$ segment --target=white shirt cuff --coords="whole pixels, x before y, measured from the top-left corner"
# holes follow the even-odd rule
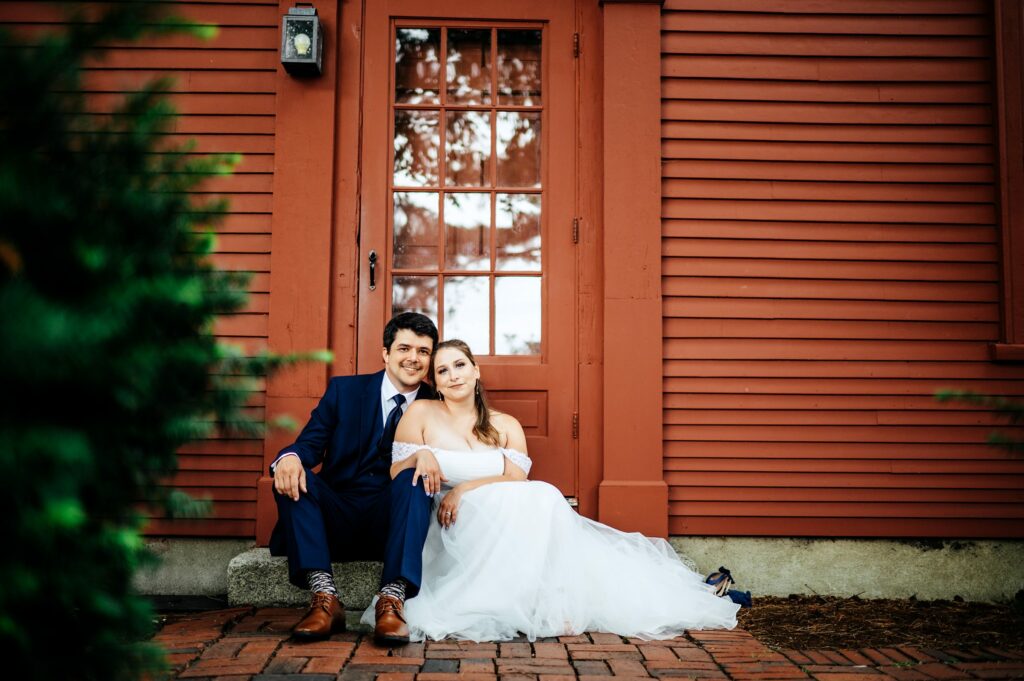
[[[273,461],[270,466],[272,472],[276,472],[276,467],[280,461],[286,457],[290,456],[294,456],[298,457],[298,453],[290,451],[282,454]]]

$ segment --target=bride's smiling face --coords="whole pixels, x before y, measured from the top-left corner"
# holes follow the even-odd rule
[[[473,364],[465,354],[456,348],[446,347],[438,351],[434,358],[434,379],[436,387],[446,400],[457,400],[473,396],[480,374],[479,367]]]

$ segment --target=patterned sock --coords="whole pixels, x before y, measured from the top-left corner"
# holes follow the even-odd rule
[[[307,577],[309,589],[311,593],[321,592],[330,594],[338,597],[338,592],[332,574],[326,571],[318,570],[312,570],[307,573]]]
[[[406,588],[407,586],[406,581],[400,578],[382,587],[379,593],[382,595],[387,595],[396,598],[403,603],[404,603],[406,596]]]

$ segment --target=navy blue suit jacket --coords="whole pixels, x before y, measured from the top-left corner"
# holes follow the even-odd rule
[[[324,394],[295,442],[280,452],[295,452],[307,469],[322,464],[314,484],[308,484],[310,493],[323,493],[323,482],[345,503],[331,503],[315,506],[314,511],[331,514],[332,536],[326,538],[333,560],[376,560],[391,555],[384,550],[388,538],[392,503],[389,471],[391,464],[390,444],[382,446],[383,420],[381,401],[381,383],[386,379],[384,370],[373,374],[336,377],[331,379]],[[317,541],[317,531],[308,531],[304,522],[294,525],[297,509],[309,511],[308,505],[298,504],[288,513],[289,522],[279,517],[270,540],[271,555],[288,555],[291,582],[303,587],[305,577],[299,556],[311,541]],[[397,545],[394,562],[396,569],[418,583],[418,562],[422,548],[422,538],[418,547],[405,554],[401,544]],[[416,398],[431,398],[436,395],[430,386],[422,384]],[[416,527],[425,536],[429,523],[425,514]],[[343,538],[338,534],[340,522],[344,527]],[[305,520],[316,525],[319,518]],[[407,558],[412,561],[412,566],[404,566]],[[414,488],[402,485],[407,493]],[[425,508],[429,515],[429,500]]]

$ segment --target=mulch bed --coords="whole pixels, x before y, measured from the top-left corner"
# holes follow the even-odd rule
[[[1024,599],[1019,598],[1008,604],[969,603],[960,601],[876,600],[816,596],[754,597],[754,608],[741,610],[738,624],[764,643],[777,649],[857,648],[906,645],[929,648],[991,647],[1024,650]]]

